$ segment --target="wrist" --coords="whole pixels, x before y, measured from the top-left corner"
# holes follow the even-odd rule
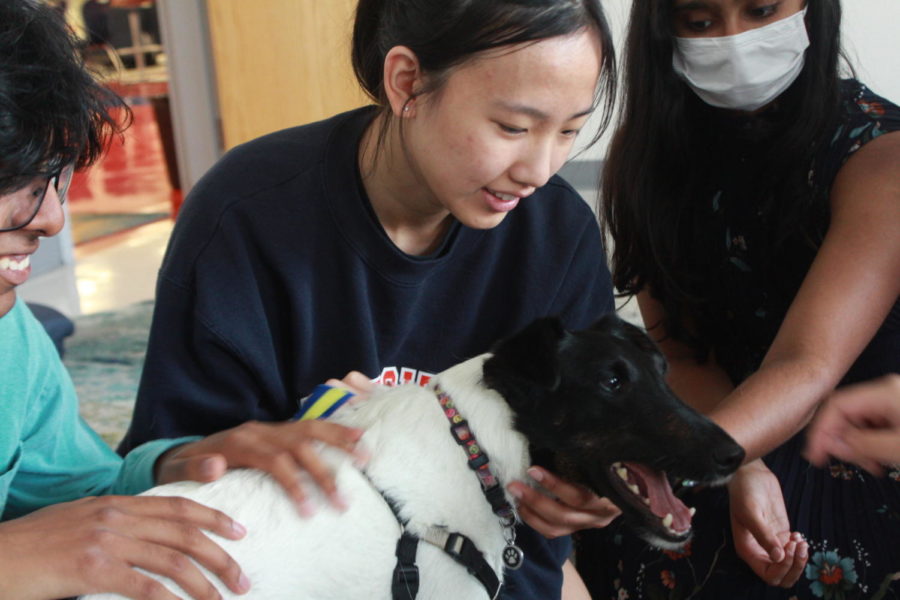
[[[156,484],[160,484],[160,474],[167,460],[171,458],[188,444],[179,444],[168,449],[163,452],[156,458],[152,471],[153,475],[153,479]]]
[[[737,487],[743,485],[745,481],[754,479],[762,475],[770,474],[771,472],[762,459],[755,459],[739,467],[727,484],[727,487],[730,493]]]
[[[768,472],[769,468],[761,458],[757,458],[744,464],[738,469],[737,473]]]

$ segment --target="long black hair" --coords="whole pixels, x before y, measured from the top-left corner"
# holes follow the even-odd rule
[[[602,222],[615,244],[612,260],[613,283],[623,294],[635,294],[647,288],[663,306],[666,316],[661,324],[647,323],[648,327],[663,326],[664,333],[693,347],[699,359],[707,356],[710,339],[702,323],[718,261],[697,206],[708,206],[715,188],[710,189],[710,179],[721,162],[723,145],[730,143],[713,124],[723,122],[722,112],[703,103],[672,69],[674,1],[670,0],[634,0],[625,53],[622,115],[604,166],[602,182]],[[816,0],[808,2],[806,24],[810,40],[803,69],[791,87],[776,100],[777,109],[755,120],[765,134],[764,149],[754,154],[752,189],[745,195],[756,199],[769,229],[767,236],[771,257],[788,240],[804,236],[804,243],[812,247],[821,241],[807,237],[808,219],[813,208],[813,193],[807,179],[810,164],[825,143],[829,125],[837,120],[841,105],[839,66],[841,9],[839,0]]]
[[[1,0],[0,5],[0,193],[16,190],[36,176],[50,174],[69,163],[80,169],[92,164],[103,152],[111,137],[130,123],[130,112],[118,96],[96,82],[85,68],[78,52],[78,41],[56,10],[43,4],[26,0]]]
[[[616,61],[608,24],[599,0],[359,0],[352,39],[352,62],[357,79],[364,90],[381,108],[384,118],[380,139],[383,140],[390,116],[383,81],[384,58],[391,48],[401,45],[410,48],[416,55],[424,72],[429,75],[429,89],[417,90],[417,95],[438,91],[452,68],[460,65],[481,52],[510,45],[521,44],[574,33],[585,29],[597,31],[602,51],[601,76],[597,93],[604,103],[597,140],[609,122],[616,93]]]

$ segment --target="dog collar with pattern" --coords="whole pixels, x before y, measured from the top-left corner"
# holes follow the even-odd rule
[[[477,441],[473,432],[454,404],[452,398],[436,384],[434,391],[446,417],[450,424],[450,430],[453,437],[466,453],[468,465],[477,475],[484,494],[501,523],[507,545],[504,549],[502,557],[506,567],[512,570],[520,569],[524,560],[524,553],[515,543],[515,526],[518,521],[518,516],[512,505],[506,500],[501,483],[490,469],[489,458]]]

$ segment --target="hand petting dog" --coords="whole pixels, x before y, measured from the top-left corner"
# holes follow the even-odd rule
[[[528,475],[539,484],[543,491],[520,481],[511,482],[507,487],[510,493],[519,500],[518,510],[521,518],[531,527],[549,539],[571,534],[583,529],[604,527],[621,514],[621,510],[608,499],[597,495],[586,487],[569,482],[538,466],[534,466],[528,469]]]
[[[200,531],[205,530],[231,540],[243,538],[245,529],[221,512],[183,498],[161,497],[128,497],[106,496],[58,504],[0,524],[0,597],[22,600],[69,597],[74,595],[101,591],[114,592],[127,597],[175,598],[162,585],[133,567],[169,577],[194,598],[213,598],[217,591],[190,558],[214,574],[234,593],[243,594],[249,590],[250,584],[237,563],[218,545]]]
[[[364,463],[367,457],[355,447],[364,431],[323,420],[308,420],[277,423],[247,422],[237,427],[211,435],[201,440],[173,448],[161,456],[156,465],[156,477],[158,484],[186,481],[210,482],[219,479],[228,469],[253,468],[268,472],[284,488],[302,516],[310,516],[314,509],[302,484],[302,472],[306,472],[325,493],[336,508],[342,510],[347,507],[337,490],[332,472],[319,458],[317,447],[322,443],[338,448],[354,456],[357,461]]]

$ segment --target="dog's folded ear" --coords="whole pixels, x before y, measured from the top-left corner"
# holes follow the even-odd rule
[[[485,382],[491,387],[497,389],[507,383],[517,380],[553,390],[559,383],[559,366],[558,351],[560,343],[566,333],[559,319],[555,317],[546,317],[537,320],[517,333],[498,342],[493,350],[493,355],[484,365]]]
[[[668,364],[657,343],[653,341],[646,331],[618,317],[616,313],[608,313],[591,325],[590,329],[605,332],[621,339],[630,341],[646,355],[652,357],[658,372],[662,374],[666,373],[668,369]]]

